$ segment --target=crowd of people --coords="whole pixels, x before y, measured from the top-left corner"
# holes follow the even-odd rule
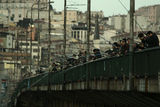
[[[87,62],[87,53],[85,50],[84,52],[80,51],[78,55],[73,54],[73,56],[68,58],[66,58],[61,62],[53,62],[51,66],[50,68],[49,66],[50,70],[50,71],[55,72],[65,70],[67,69],[78,65],[83,64]],[[93,52],[94,54],[89,56],[88,61],[95,60],[102,57],[102,56],[99,49],[94,49]]]
[[[84,52],[80,51],[78,55],[73,54],[71,57],[64,58],[63,61],[59,62],[54,60],[51,66],[50,64],[49,71],[54,72],[65,70],[72,67],[85,63],[86,63],[88,59],[88,61],[95,60],[100,58],[104,56],[102,55],[99,49],[94,49],[93,51],[93,55],[90,55],[87,60],[87,52],[85,50]],[[158,47],[159,45],[159,40],[156,34],[151,31],[149,31],[145,34],[143,33],[139,33],[138,36],[139,40],[140,38],[140,42],[136,43],[133,44],[133,50],[135,51],[139,51],[148,48]],[[129,38],[125,38],[121,40],[112,44],[112,49],[108,50],[105,52],[106,56],[112,57],[117,56],[121,56],[125,55],[129,53],[129,48],[130,40]],[[42,70],[38,70],[41,72],[42,72]]]
[[[155,32],[154,34],[152,31],[148,31],[146,34],[142,33],[140,33],[138,34],[138,38],[139,38],[141,42],[135,43],[133,45],[133,51],[138,51],[148,48],[158,47],[159,45],[159,40]],[[110,57],[117,56],[122,56],[128,54],[129,50],[130,39],[129,38],[125,38],[117,42],[115,42],[112,44],[112,48],[111,50],[107,50],[106,52]]]

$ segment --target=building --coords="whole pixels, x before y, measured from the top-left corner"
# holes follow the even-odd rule
[[[2,50],[2,47],[4,51],[4,48],[6,52],[6,48],[7,49],[15,48],[15,42],[13,38],[14,38],[14,36],[8,33],[4,32],[0,32],[0,36],[1,34],[0,39],[0,47]]]
[[[0,3],[0,14],[2,14],[6,16],[8,16],[8,23],[13,22],[18,22],[19,20],[23,20],[22,19],[27,17],[28,13],[31,9],[32,5],[38,1],[36,0],[1,0]],[[47,5],[47,1],[49,0],[40,0],[40,3],[42,3],[46,5]]]
[[[152,6],[147,6],[139,8],[135,13],[135,15],[139,15],[138,16],[140,15],[148,18],[148,22],[149,21],[152,23],[160,23],[160,11],[159,13],[160,9],[160,5],[154,5]]]
[[[8,19],[6,15],[2,14],[0,14],[0,24],[7,24],[8,23]]]
[[[100,35],[100,39],[96,40],[93,40],[94,46],[94,47],[99,49],[104,52],[112,47],[112,42],[113,44],[112,37],[114,37],[116,34],[116,30],[105,30],[103,35]]]
[[[78,21],[78,11],[76,10],[67,10],[66,18],[68,18],[66,20],[68,21],[65,23],[70,24],[71,24]],[[62,16],[64,21],[64,11],[62,11]]]
[[[62,16],[62,12],[58,12],[54,11],[53,18],[52,17],[52,22],[50,23],[54,24],[54,27],[57,28],[63,28],[64,20],[64,18]]]
[[[38,42],[36,41],[32,41],[32,58],[34,63],[36,64],[38,60],[38,51],[39,53],[39,61],[41,61],[41,46],[39,46],[39,52],[38,49]],[[18,47],[19,45],[19,49],[20,49],[24,52],[28,51],[27,52],[27,53],[31,53],[30,52],[31,47],[30,49],[31,45],[31,42],[29,41],[18,41],[19,43]]]
[[[87,21],[87,14],[80,11],[78,13],[78,22],[86,23]]]
[[[110,26],[114,27],[114,19],[111,15],[109,18],[108,16],[108,19],[106,23]]]
[[[119,31],[124,31],[125,27],[125,19],[126,15],[116,15],[118,16],[114,16],[114,28]]]
[[[7,3],[5,2],[12,3],[16,3],[19,2],[17,3],[21,2],[19,3],[28,2],[37,2],[37,0],[0,0],[0,3]],[[40,2],[47,2],[49,0],[40,0]]]
[[[152,22],[149,22],[147,17],[145,16],[139,15],[141,16],[135,15],[134,20],[134,28],[136,32],[143,31],[144,31],[150,30],[150,27],[149,27],[151,23]],[[125,16],[125,27],[124,31],[127,32],[129,32],[130,28],[130,18],[129,13],[126,18]]]
[[[99,18],[103,18],[104,16],[104,15],[103,11],[91,11],[91,18],[96,18],[96,17],[98,14]]]
[[[84,43],[86,43],[87,39],[87,28],[85,24],[83,25],[79,25],[81,24],[77,25],[73,25],[72,28],[71,33],[71,37],[81,41]]]
[[[115,30],[120,31],[124,31],[125,27],[126,20],[124,19],[126,19],[126,15],[116,15],[114,16],[110,16],[108,19],[107,24],[114,28]]]

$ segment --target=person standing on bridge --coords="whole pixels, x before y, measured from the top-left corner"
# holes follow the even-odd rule
[[[144,49],[148,47],[147,41],[147,37],[146,36],[145,37],[143,33],[139,33],[138,36],[138,37],[141,41],[140,45],[139,43],[139,48],[142,49]]]
[[[154,34],[152,31],[148,31],[147,34],[147,40],[148,48],[157,47],[159,46],[159,40],[155,32]]]

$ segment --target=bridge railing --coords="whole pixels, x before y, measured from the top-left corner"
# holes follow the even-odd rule
[[[53,84],[61,84],[65,81],[66,82],[73,82],[82,81],[87,79],[91,80],[97,78],[107,78],[120,77],[124,76],[124,75],[128,77],[129,75],[129,56],[127,55],[125,56],[116,57],[108,58],[104,58],[90,62],[73,67],[66,70],[65,71],[53,72],[50,73],[50,83]],[[134,75],[137,76],[157,76],[160,71],[160,48],[156,48],[152,49],[149,49],[138,52],[135,52],[134,57]],[[48,73],[44,73],[44,74],[34,77],[26,79],[19,84],[20,88],[29,87],[37,81],[39,82],[34,85],[47,85],[48,83],[48,75],[46,74]],[[47,76],[43,77],[45,75],[47,75]]]
[[[38,76],[26,79],[19,83],[16,93],[15,92],[14,97],[16,97],[16,95],[24,89],[28,88],[29,89],[34,86],[43,86],[48,85],[49,81],[51,85],[63,84],[66,83],[81,81],[84,81],[96,79],[106,79],[113,78],[118,77],[116,78],[121,78],[124,76],[129,77],[129,56],[127,55],[125,56],[115,57],[109,58],[105,58],[99,59],[95,61],[84,63],[86,64],[79,65],[75,67],[70,68],[66,70],[57,72],[45,73],[41,75],[38,75]],[[160,72],[160,48],[158,47],[153,49],[148,49],[134,53],[134,76],[141,77],[148,76],[146,77],[158,78],[158,72]],[[48,75],[49,73],[49,77]]]

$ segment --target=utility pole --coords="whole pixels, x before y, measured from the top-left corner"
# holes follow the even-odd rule
[[[49,53],[48,58],[48,65],[52,64],[51,63],[50,59],[51,55],[51,34],[50,36],[51,30],[51,21],[50,12],[51,8],[50,7],[50,2],[52,1],[49,0],[49,5],[48,18],[48,37],[49,35],[48,40],[48,55]]]
[[[67,5],[66,0],[64,0],[64,47],[63,45],[64,49],[64,54],[66,57],[66,22],[67,16],[66,13],[67,15],[67,10],[66,5],[66,3]]]
[[[91,25],[91,2],[92,1],[88,0],[87,9],[87,26],[88,30],[87,31],[87,59],[89,59],[90,51],[90,39]]]
[[[90,38],[91,24],[91,2],[92,1],[88,0],[87,9],[87,29],[88,27],[87,32],[87,62],[89,60],[90,52]],[[89,86],[89,81],[90,73],[89,69],[87,69],[87,73],[86,80],[87,85],[86,89],[87,89],[91,88]],[[88,66],[87,68],[89,68]]]
[[[40,16],[39,12],[40,14],[40,0],[38,0],[38,68],[39,70],[40,62],[40,54],[39,56],[40,52],[40,37],[39,24],[40,20],[39,22]]]
[[[134,72],[134,52],[133,48],[134,40],[134,19],[135,5],[135,0],[130,0],[130,40],[129,55],[129,87],[131,91],[134,89],[134,82],[133,78]]]
[[[30,27],[31,32],[30,30],[31,35],[30,40],[30,73],[33,71],[31,70],[32,64],[32,10],[34,9],[32,9],[34,5],[34,3],[31,7],[31,18],[30,23],[31,24]]]
[[[51,28],[51,24],[50,11],[51,10],[50,6],[51,0],[49,0],[49,8],[48,13],[49,11],[48,16],[48,37],[49,35],[48,40],[48,55],[49,53],[48,58],[48,65],[49,69],[48,74],[48,92],[50,92],[51,88],[50,78],[50,74],[51,70],[50,72],[51,62],[50,58],[51,56],[51,48],[50,50],[51,46],[51,34],[50,36],[51,30],[50,32]]]

